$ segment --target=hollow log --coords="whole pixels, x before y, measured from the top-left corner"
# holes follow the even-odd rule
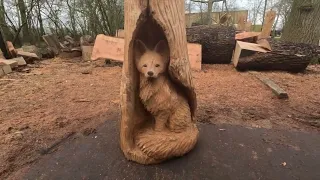
[[[233,27],[221,26],[195,26],[193,27],[187,28],[187,41],[191,43],[198,43],[202,45],[202,64],[229,64],[232,58],[232,54],[235,47],[235,30]]]
[[[195,146],[198,136],[198,130],[195,124],[194,116],[196,107],[196,96],[192,78],[190,64],[188,58],[184,11],[184,0],[125,0],[125,34],[124,61],[122,71],[121,87],[120,91],[121,101],[120,142],[122,151],[127,159],[143,164],[152,164],[159,163],[168,159],[181,156],[187,153]],[[153,76],[156,70],[150,69],[149,65],[153,68],[163,68],[157,77]],[[140,59],[150,57],[145,62],[141,64]],[[151,63],[156,59],[156,63]]]

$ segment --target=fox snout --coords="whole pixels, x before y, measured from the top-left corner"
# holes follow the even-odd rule
[[[154,74],[152,71],[148,71],[147,75],[148,73],[148,76],[152,77]]]
[[[157,78],[158,74],[151,70],[147,71],[146,70],[145,77],[147,78],[151,78],[149,79],[153,78],[151,79],[156,78]]]

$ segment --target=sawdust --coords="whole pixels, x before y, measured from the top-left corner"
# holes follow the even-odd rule
[[[83,135],[94,133],[94,129],[107,120],[117,120],[120,116],[119,102],[121,71],[121,67],[117,66],[110,67],[110,65],[104,66],[104,62],[81,62],[78,58],[66,60],[58,58],[44,61],[28,67],[30,71],[15,72],[3,78],[11,80],[0,81],[0,95],[1,99],[0,110],[0,179],[4,179],[41,157],[40,151],[51,147],[69,134],[78,133]],[[318,122],[320,98],[319,94],[320,84],[320,69],[312,67],[306,74],[293,74],[273,72],[264,74],[271,78],[283,88],[288,91],[289,99],[285,101],[277,99],[267,87],[249,73],[239,73],[230,65],[204,65],[202,72],[193,72],[199,106],[196,117],[199,122],[236,124],[251,127],[306,131],[313,131],[317,132],[320,128],[312,126],[309,122],[314,121]],[[89,69],[91,73],[83,73]]]

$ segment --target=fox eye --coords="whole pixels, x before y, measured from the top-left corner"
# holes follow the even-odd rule
[[[160,65],[158,64],[156,64],[155,67],[160,67]]]
[[[146,63],[145,65],[144,63],[143,67],[147,67]]]

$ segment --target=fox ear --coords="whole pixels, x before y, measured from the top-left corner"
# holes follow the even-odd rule
[[[165,40],[160,40],[162,41],[159,41],[155,47],[154,51],[155,51],[160,54],[163,55],[164,55],[168,52],[168,48],[169,49],[167,44]]]
[[[135,40],[134,49],[135,47],[134,51],[135,49],[135,57],[139,59],[147,50],[147,48],[145,44],[140,40]]]

